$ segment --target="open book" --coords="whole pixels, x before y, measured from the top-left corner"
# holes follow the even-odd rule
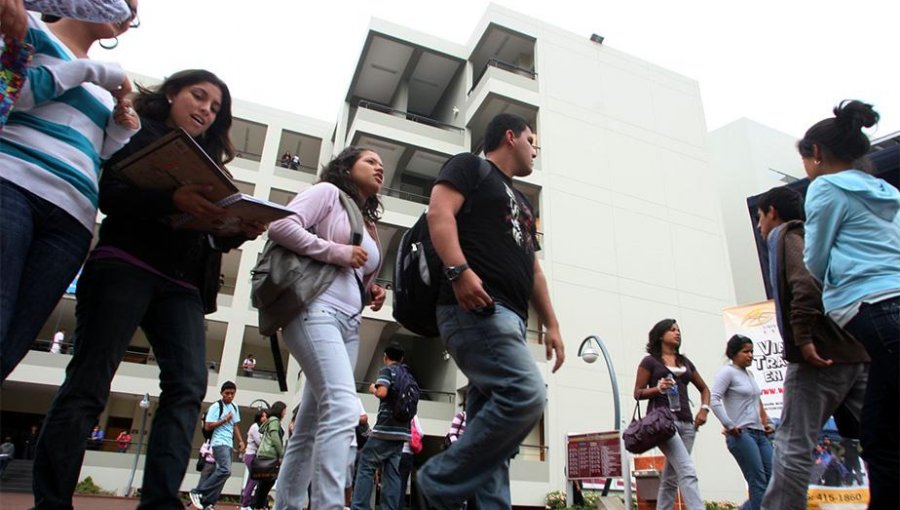
[[[187,132],[179,128],[118,163],[113,169],[137,187],[149,190],[173,190],[188,184],[200,184],[210,186],[212,190],[205,196],[217,205],[227,210],[227,215],[214,221],[204,221],[185,213],[180,213],[168,218],[173,228],[186,228],[207,231],[220,235],[233,235],[240,232],[242,223],[267,223],[294,214],[290,209],[263,199],[241,193],[226,170],[209,157]]]

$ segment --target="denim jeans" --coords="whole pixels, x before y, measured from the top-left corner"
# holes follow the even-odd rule
[[[772,445],[764,430],[748,428],[744,427],[739,437],[727,435],[726,442],[728,449],[736,460],[748,485],[750,497],[748,501],[742,506],[742,510],[759,510],[764,495],[771,475],[772,465]]]
[[[198,292],[175,284],[165,279],[125,263],[111,260],[92,260],[86,264],[78,286],[76,312],[78,341],[61,386],[46,417],[37,446],[33,482],[36,507],[40,509],[72,509],[72,493],[77,483],[86,445],[85,440],[107,403],[112,379],[138,326],[142,328],[152,347],[160,369],[160,396],[154,414],[144,469],[140,509],[183,509],[179,489],[187,467],[201,403],[206,391],[205,342],[203,310]]]
[[[674,508],[677,492],[680,488],[685,507],[689,510],[705,510],[705,505],[700,496],[698,480],[694,464],[690,456],[696,433],[692,422],[675,421],[677,433],[659,447],[666,458],[666,463],[660,477],[660,486],[657,499],[657,509],[662,510],[670,510]]]
[[[377,469],[381,468],[381,493],[380,508],[384,510],[400,510],[401,504],[399,464],[402,455],[403,441],[399,440],[386,440],[374,437],[370,437],[361,451],[357,471],[351,506],[351,510],[371,510],[370,502],[374,487],[374,477]]]
[[[233,449],[232,445],[218,445],[212,447],[216,467],[213,473],[202,483],[191,491],[201,495],[201,502],[204,507],[217,503],[225,484],[231,476],[232,454]]]
[[[861,413],[866,386],[868,365],[864,363],[848,364],[836,364],[823,368],[817,368],[805,363],[789,363],[785,373],[783,407],[780,425],[775,435],[771,477],[760,507],[765,510],[806,510],[810,475],[814,462],[813,455],[822,426],[841,407],[843,413],[858,419]]]
[[[298,361],[306,378],[293,434],[287,442],[279,479],[292,481],[279,485],[276,510],[301,510],[308,488],[311,484],[310,508],[325,510],[343,509],[347,470],[347,455],[359,418],[359,403],[354,380],[354,368],[358,354],[360,318],[315,303],[284,327],[283,338],[289,351]]]
[[[0,177],[0,384],[4,381],[25,356],[61,297],[81,266],[90,245],[92,233],[73,217],[60,208]]]
[[[869,474],[870,494],[869,510],[892,509],[900,508],[900,438],[897,433],[900,428],[900,363],[900,296],[872,304],[863,303],[858,313],[846,326],[847,330],[864,345],[871,359],[868,381],[862,413],[861,432],[862,457],[866,461]]]
[[[432,506],[448,510],[458,510],[468,498],[473,498],[480,510],[511,509],[509,486],[509,460],[516,454],[521,443],[540,420],[546,403],[546,388],[543,378],[525,341],[525,323],[518,315],[499,303],[491,316],[483,316],[467,311],[456,305],[442,305],[437,308],[438,325],[446,348],[469,381],[466,432],[451,447],[430,459],[417,472],[418,489]]]

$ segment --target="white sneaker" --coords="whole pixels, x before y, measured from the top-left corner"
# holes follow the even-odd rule
[[[201,502],[201,495],[193,491],[189,491],[189,495],[192,505],[198,510],[203,510],[203,506]]]

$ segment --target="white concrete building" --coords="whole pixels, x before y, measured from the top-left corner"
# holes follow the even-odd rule
[[[236,100],[232,137],[242,155],[228,166],[245,192],[284,203],[315,180],[314,171],[348,143],[377,149],[385,163],[384,217],[379,229],[387,256],[381,278],[389,281],[399,236],[421,213],[434,176],[448,156],[465,151],[480,152],[484,125],[498,112],[515,112],[533,122],[540,146],[535,173],[517,184],[536,206],[543,248],[539,254],[562,327],[569,361],[557,374],[550,375],[535,316],[529,320],[529,340],[550,392],[545,415],[511,464],[513,504],[542,507],[547,492],[564,488],[565,434],[613,429],[613,397],[605,367],[585,364],[575,356],[579,344],[588,334],[602,337],[611,354],[620,388],[624,427],[631,418],[633,380],[652,325],[663,318],[677,318],[683,330],[683,353],[690,357],[708,383],[725,359],[721,309],[735,304],[735,291],[745,285],[733,279],[714,162],[734,158],[709,149],[698,82],[588,39],[492,4],[465,45],[454,43],[383,21],[373,20],[337,122],[331,124]],[[292,359],[288,367],[289,393],[279,392],[275,381],[261,376],[275,367],[267,340],[259,336],[249,298],[249,273],[265,240],[260,239],[226,255],[219,312],[208,316],[207,358],[212,365],[205,406],[216,400],[221,382],[235,380],[246,427],[252,419],[250,406],[256,400],[296,402],[298,366]],[[391,318],[390,298],[383,311],[364,313],[357,381],[373,381],[384,345],[397,340],[407,348],[407,358],[428,397],[419,407],[426,436],[426,453],[435,453],[454,413],[457,392],[466,380],[445,356],[440,340],[410,337]],[[46,343],[30,352],[2,389],[3,428],[25,427],[41,419],[63,378],[68,356],[46,352]],[[113,396],[100,421],[111,439],[123,428],[139,430],[142,394],[158,397],[157,369],[145,338],[138,332],[112,386]],[[744,500],[744,481],[726,446],[713,416],[700,432],[694,450],[704,500]],[[121,490],[126,483],[132,455],[89,451],[82,471],[107,489]],[[73,297],[66,295],[39,336],[45,343],[59,327],[74,332]],[[249,352],[258,358],[256,378],[241,376],[240,363]],[[278,166],[284,152],[301,155],[301,167],[295,170]],[[197,482],[192,462],[182,488],[187,490]],[[373,416],[378,402],[364,392],[360,394]],[[237,494],[241,481],[235,475],[224,492]],[[756,169],[735,165],[735,174]],[[697,409],[700,394],[690,391]],[[194,447],[200,445],[199,426]]]

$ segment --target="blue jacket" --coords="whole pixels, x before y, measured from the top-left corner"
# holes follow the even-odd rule
[[[823,302],[826,312],[846,307],[872,296],[891,291],[900,291],[900,192],[888,183],[858,170],[853,169],[818,177],[809,186],[805,201],[806,223],[804,261],[811,274],[823,283]]]

